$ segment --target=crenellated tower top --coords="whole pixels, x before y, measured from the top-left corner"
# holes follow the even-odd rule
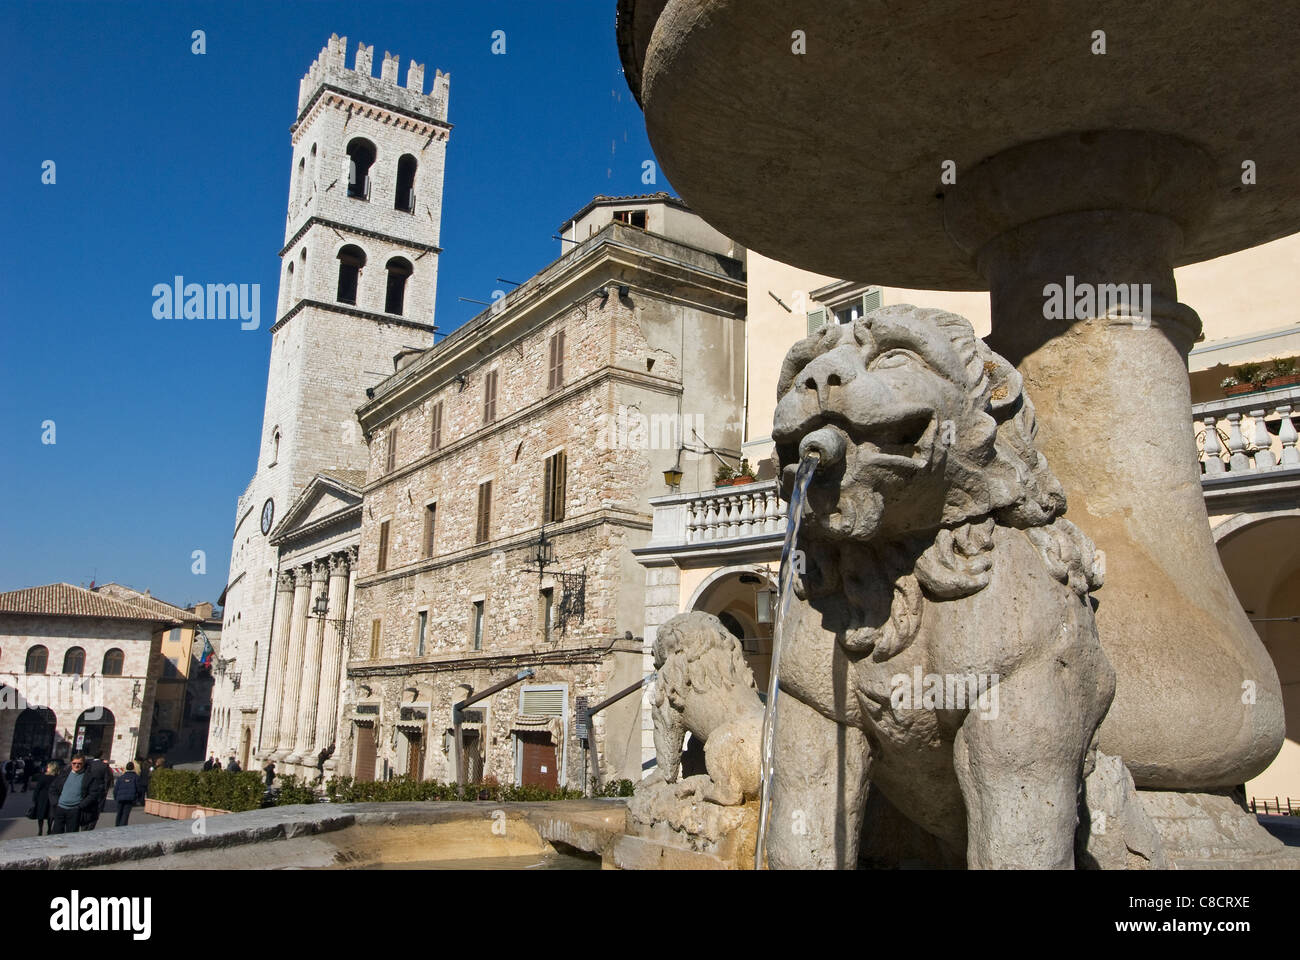
[[[332,87],[361,98],[394,106],[421,117],[445,123],[447,118],[450,75],[437,69],[428,94],[423,91],[425,65],[409,61],[404,87],[398,84],[399,57],[385,50],[379,78],[372,76],[374,46],[358,42],[352,69],[346,66],[347,38],[333,34],[301,81],[298,103],[299,120],[322,87]]]

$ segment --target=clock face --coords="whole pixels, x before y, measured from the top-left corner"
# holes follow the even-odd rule
[[[262,509],[261,520],[261,529],[264,535],[269,534],[274,516],[274,504],[272,499],[268,498],[265,502]]]

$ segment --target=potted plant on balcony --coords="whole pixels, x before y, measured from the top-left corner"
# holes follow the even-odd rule
[[[732,481],[732,485],[743,485],[755,482],[754,470],[747,459],[742,458]]]
[[[718,468],[715,474],[715,487],[730,486],[736,475],[734,470],[730,465],[723,463]]]
[[[1280,359],[1274,358],[1265,373],[1264,389],[1278,389],[1293,385],[1300,384],[1300,374],[1297,370],[1297,361],[1293,358]]]
[[[1231,396],[1259,391],[1262,389],[1266,378],[1264,369],[1261,364],[1250,363],[1239,366],[1236,370],[1234,376],[1226,378],[1221,383],[1226,395]]]

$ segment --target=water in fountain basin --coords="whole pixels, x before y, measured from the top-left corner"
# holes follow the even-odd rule
[[[780,561],[777,610],[774,619],[773,644],[770,664],[769,685],[765,708],[761,752],[761,780],[759,810],[759,823],[755,854],[755,869],[764,869],[773,772],[774,746],[777,717],[780,659],[792,591],[795,565],[793,561],[807,490],[821,458],[817,452],[809,452],[800,461],[788,506],[788,523]]]

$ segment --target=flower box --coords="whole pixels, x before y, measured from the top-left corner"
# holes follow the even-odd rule
[[[168,819],[185,820],[192,819],[194,811],[200,811],[205,815],[217,815],[229,813],[230,811],[219,809],[146,798],[144,808],[144,813]]]

